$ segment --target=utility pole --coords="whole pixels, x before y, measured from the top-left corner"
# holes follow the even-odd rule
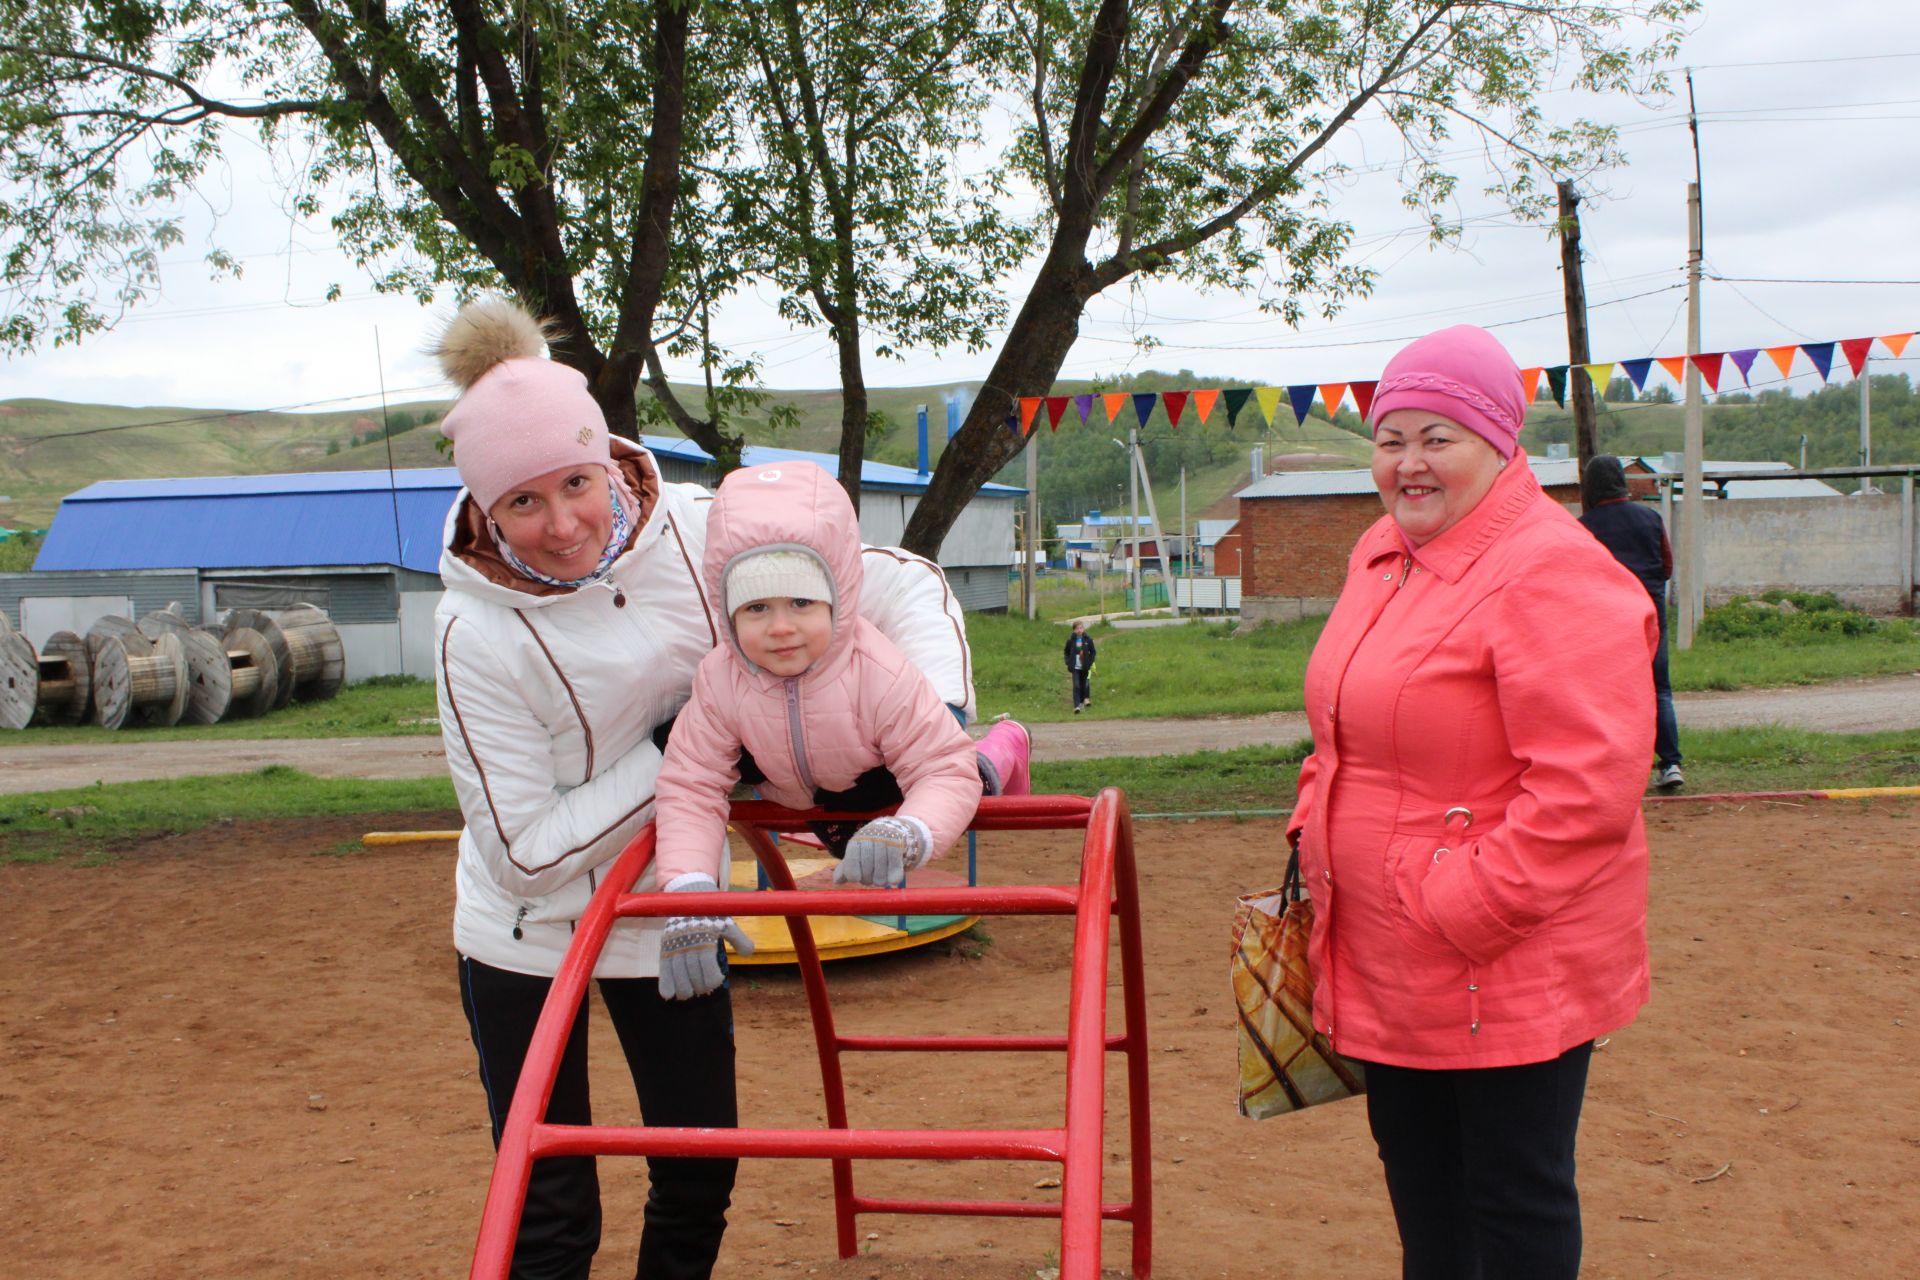
[[[1150,479],[1146,472],[1143,457],[1136,447],[1133,460],[1139,482],[1145,492],[1148,510],[1149,525],[1154,539],[1161,564],[1162,580],[1167,590],[1170,611],[1173,617],[1181,617],[1181,611],[1174,588],[1174,583],[1164,528],[1159,519]],[[1138,612],[1139,599],[1136,593],[1136,612]],[[1136,587],[1138,575],[1136,570]]]
[[[1577,209],[1579,200],[1570,181],[1564,180],[1557,184],[1562,267],[1570,364],[1578,368],[1591,362],[1580,243],[1580,227]],[[1605,388],[1595,388],[1583,367],[1578,375],[1569,378],[1576,439],[1577,476],[1584,477],[1588,465],[1597,452],[1596,396],[1604,394]]]
[[[1140,614],[1141,598],[1139,516],[1138,457],[1138,427],[1129,429],[1128,449],[1129,453],[1130,522],[1129,531],[1132,539],[1128,558],[1129,570],[1129,583],[1132,594],[1132,612],[1136,617]]]
[[[1680,536],[1681,583],[1676,647],[1683,651],[1690,649],[1704,605],[1703,575],[1704,563],[1703,531],[1705,498],[1703,492],[1703,416],[1698,369],[1690,359],[1687,366],[1684,429],[1683,500]],[[1699,353],[1701,343],[1700,286],[1703,251],[1700,215],[1700,190],[1698,182],[1688,184],[1688,331],[1687,346],[1689,357]]]
[[[1034,430],[1030,433],[1026,449],[1026,544],[1022,551],[1022,588],[1026,617],[1030,620],[1037,618],[1037,592],[1035,554],[1042,548],[1038,480],[1038,457],[1040,437],[1036,415]]]
[[[1863,468],[1871,465],[1870,410],[1870,355],[1862,357],[1859,379],[1859,436],[1860,440],[1859,461]],[[1862,496],[1879,492],[1872,483],[1871,477],[1862,476],[1859,492]]]

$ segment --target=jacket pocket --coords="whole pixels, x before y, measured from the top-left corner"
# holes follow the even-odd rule
[[[1444,836],[1428,833],[1403,833],[1392,838],[1387,847],[1384,865],[1385,880],[1383,897],[1396,934],[1413,951],[1465,964],[1465,958],[1447,939],[1430,924],[1421,905],[1423,883],[1435,866],[1435,853],[1443,847]],[[1464,850],[1456,850],[1446,856],[1465,856]]]

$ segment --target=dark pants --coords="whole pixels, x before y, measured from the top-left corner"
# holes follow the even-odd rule
[[[1653,661],[1653,675],[1656,698],[1656,738],[1655,742],[1656,764],[1662,767],[1681,764],[1678,728],[1669,674],[1668,614],[1664,597],[1656,602],[1659,624],[1659,645]]]
[[[709,996],[683,1001],[662,1000],[655,979],[610,979],[598,984],[631,1071],[644,1124],[673,1127],[737,1127],[734,1052],[729,989],[724,985]],[[724,1232],[737,1160],[648,1157],[650,1179],[636,1275],[640,1280],[704,1280],[711,1275]],[[601,1215],[595,1158],[588,1156],[543,1158],[533,1165],[511,1272],[515,1280],[587,1280],[600,1239]],[[496,1146],[551,979],[502,971],[461,956],[459,963],[461,995],[479,1060]],[[549,1122],[586,1125],[592,1122],[587,1066],[588,1022],[584,1009],[574,1024],[546,1116]]]
[[[1404,1280],[1574,1280],[1579,1270],[1583,1238],[1575,1179],[1575,1139],[1592,1046],[1584,1043],[1551,1061],[1506,1068],[1433,1071],[1366,1063],[1368,1112],[1402,1241]]]
[[[1090,700],[1090,671],[1085,669],[1075,669],[1071,671],[1073,688],[1073,704],[1076,708],[1081,706]]]

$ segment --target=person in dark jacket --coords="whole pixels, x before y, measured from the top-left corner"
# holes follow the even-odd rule
[[[1096,660],[1096,647],[1092,639],[1085,632],[1085,623],[1076,620],[1064,650],[1065,663],[1072,676],[1073,690],[1073,710],[1076,714],[1091,702],[1090,675]]]
[[[1652,666],[1656,696],[1655,783],[1663,790],[1678,789],[1684,782],[1677,724],[1669,678],[1666,595],[1673,568],[1674,554],[1660,514],[1632,499],[1621,462],[1617,457],[1602,455],[1590,459],[1583,477],[1581,523],[1626,567],[1636,575],[1652,597],[1659,623],[1659,645]]]

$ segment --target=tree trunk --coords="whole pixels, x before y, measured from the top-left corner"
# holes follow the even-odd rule
[[[857,514],[860,508],[862,475],[869,413],[869,396],[865,386],[859,348],[859,330],[851,308],[842,308],[842,323],[836,327],[843,403],[842,428],[839,452],[838,477]],[[843,246],[843,251],[850,252],[850,246]]]

